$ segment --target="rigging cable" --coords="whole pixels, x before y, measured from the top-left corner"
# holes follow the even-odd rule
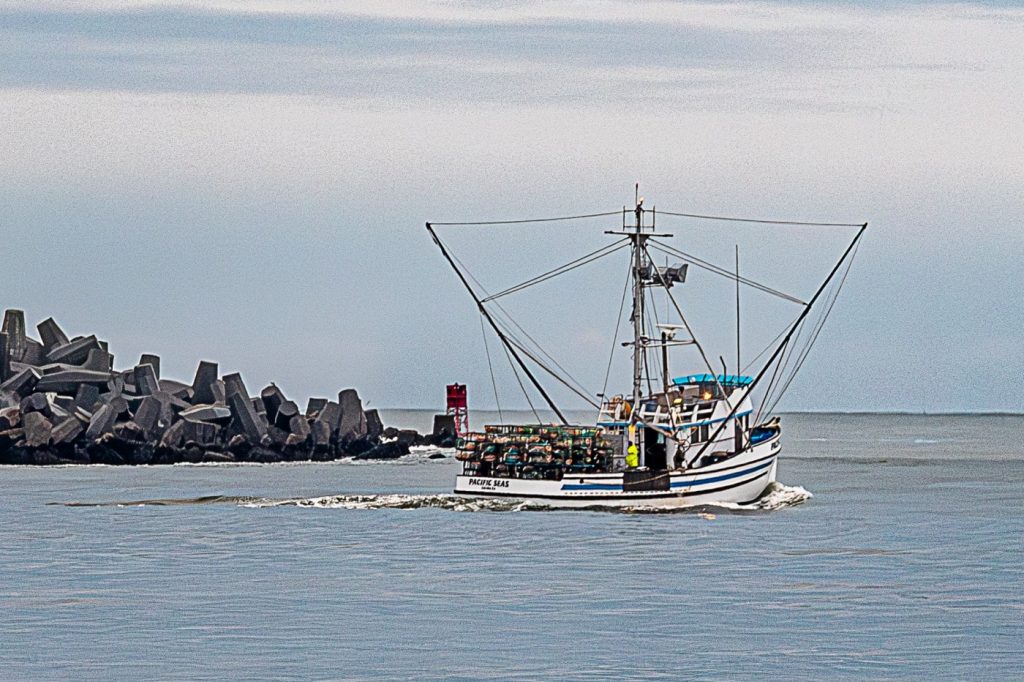
[[[508,312],[499,302],[493,302],[494,306],[498,308],[507,320],[491,317],[501,326],[504,333],[516,342],[517,347],[525,352],[525,343],[512,332],[509,326],[509,322],[523,334],[534,346],[538,352],[546,357],[574,383],[575,387],[568,385],[565,380],[560,377],[549,368],[540,363],[531,353],[531,359],[546,371],[574,391],[577,395],[586,396],[587,392],[586,388],[537,342]],[[453,258],[485,295],[489,295],[487,290],[457,256],[451,254]],[[584,397],[587,401],[592,403],[589,397]]]
[[[508,347],[503,344],[503,348],[518,384],[532,411],[538,423],[542,422],[536,409],[528,394],[509,353]]]
[[[755,424],[759,424],[763,415],[768,413],[765,408],[768,403],[781,368],[784,360],[792,349],[789,346],[791,339],[787,338],[783,345],[782,352],[777,359],[766,389],[764,398],[760,404],[753,420]],[[798,320],[784,330],[786,332],[790,331],[794,327],[802,323]]]
[[[802,367],[822,330],[838,298],[840,292],[848,276],[859,247],[859,243],[851,254],[845,272],[835,288],[830,301],[824,309],[820,320],[816,325],[809,341],[799,356],[792,373],[782,387],[768,412],[770,415],[774,410]]]
[[[564,424],[569,424],[564,416],[536,378],[507,341],[505,335],[494,321],[490,313],[484,306],[464,275],[428,221],[426,228],[459,279],[478,307],[479,312],[483,315],[495,330],[506,351],[506,355],[511,353],[540,394],[544,398],[548,405]]]
[[[619,215],[621,211],[617,210],[616,211],[588,214],[546,218],[493,221],[459,222],[430,222],[434,226],[474,226],[505,225],[539,223],[565,221]]]
[[[595,251],[540,275],[539,275],[482,299],[485,304],[496,299],[522,290],[534,285],[563,274],[582,266],[596,261],[626,246],[628,242],[628,237],[608,245],[606,245]]]
[[[660,330],[660,323],[657,313],[657,307],[649,297],[648,302],[648,306],[652,313],[654,324],[651,324],[651,317],[647,318],[648,328],[648,338],[652,340],[656,338],[660,339],[660,335],[655,338],[655,329]],[[659,390],[663,385],[666,371],[661,361],[662,355],[659,353],[655,355],[656,360],[654,364],[656,369],[660,368],[658,374],[662,377],[663,381],[659,383]],[[651,387],[651,377],[648,369],[648,392],[652,394],[654,393]],[[648,354],[645,348],[645,366],[646,366]]]
[[[504,424],[503,416],[492,363],[490,355],[483,315],[480,315],[481,328],[490,375],[500,423]]]
[[[806,318],[815,302],[819,299],[820,295],[833,279],[851,252],[860,240],[868,226],[868,223],[863,223],[853,240],[847,247],[843,254],[833,267],[824,281],[807,304],[797,319],[797,323],[801,323]],[[726,417],[719,425],[714,432],[693,457],[686,462],[686,466],[690,466],[699,459],[735,415],[741,403],[737,403]],[[782,349],[780,345],[773,353],[767,362],[757,374],[750,385],[748,391],[752,391],[763,377],[769,367],[778,357]],[[792,326],[790,331],[784,340],[782,345],[788,344],[793,332]]]
[[[796,320],[795,319],[792,323],[787,323],[771,342],[763,349],[741,369],[740,374],[745,374],[763,355],[774,347],[776,342],[780,340]]]
[[[679,217],[709,220],[761,224],[797,226],[836,227],[861,227],[860,223],[805,222],[797,221],[758,219],[723,216],[697,214],[663,211],[659,209],[658,214]]]
[[[617,341],[623,315],[624,305],[629,288],[632,276],[632,262],[633,258],[631,254],[630,261],[630,268],[627,269],[627,276],[616,321],[615,331],[613,337],[612,345],[601,394],[602,398],[606,397],[607,388],[616,348]]]
[[[698,267],[732,280],[737,280],[736,274],[726,269],[687,253],[655,239],[651,239],[655,249],[663,253],[677,257]],[[740,277],[739,281],[748,286],[791,302],[806,306],[805,301],[745,277]]]
[[[725,395],[725,391],[718,379],[718,375],[716,371],[709,361],[703,348],[682,312],[681,308],[676,301],[672,294],[663,274],[655,267],[653,271],[661,281],[662,285],[677,314],[685,327],[694,345],[698,350],[705,365],[710,373],[715,379],[715,383],[722,394]],[[648,260],[654,261],[645,245],[641,248],[643,248]]]

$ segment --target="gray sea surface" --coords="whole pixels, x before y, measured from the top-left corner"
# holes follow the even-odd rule
[[[514,504],[466,504],[449,496],[458,463],[420,453],[396,462],[138,467],[0,467],[0,676],[3,680],[358,679],[1020,679],[1024,672],[1024,416],[785,415],[778,503],[744,510],[705,507],[667,514],[551,510]],[[431,413],[388,411],[388,423],[425,428]]]

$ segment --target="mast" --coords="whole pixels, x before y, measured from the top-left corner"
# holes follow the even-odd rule
[[[638,414],[640,399],[642,395],[642,383],[645,349],[642,345],[642,340],[644,329],[644,289],[641,271],[643,263],[644,243],[646,239],[642,232],[642,218],[643,214],[642,199],[637,198],[635,210],[635,228],[631,236],[633,243],[634,260],[633,275],[634,282],[633,309],[634,335],[633,346],[634,352],[633,375],[633,392],[632,415]]]

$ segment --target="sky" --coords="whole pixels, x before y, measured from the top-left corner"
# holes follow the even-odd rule
[[[503,219],[614,211],[630,203],[638,181],[648,206],[685,213],[871,223],[832,314],[781,410],[1024,411],[1024,231],[1024,9],[1011,3],[683,2],[549,0],[515,3],[400,0],[359,3],[301,1],[57,2],[8,0],[0,6],[0,226],[3,236],[0,307],[25,309],[30,327],[52,315],[72,334],[99,334],[125,368],[146,351],[162,355],[164,375],[188,380],[202,358],[243,374],[253,392],[272,380],[299,400],[353,386],[372,407],[441,407],[446,382],[469,383],[471,406],[491,408],[495,402],[487,358],[489,349],[503,407],[526,407],[492,336],[486,349],[474,306],[424,230],[424,221]],[[602,390],[626,270],[621,252],[506,302],[518,321],[587,388]],[[738,245],[743,273],[806,299],[852,236],[852,230],[756,227],[660,217],[673,245],[731,267]],[[603,231],[622,224],[615,218],[527,228],[448,228],[442,236],[491,292],[605,244]],[[688,283],[674,289],[711,355],[735,365],[735,324],[728,283],[692,269]],[[797,311],[755,292],[743,292],[744,362],[762,348]],[[619,351],[608,392],[628,390],[628,359]],[[704,370],[698,357],[682,354],[670,362],[679,374]]]

